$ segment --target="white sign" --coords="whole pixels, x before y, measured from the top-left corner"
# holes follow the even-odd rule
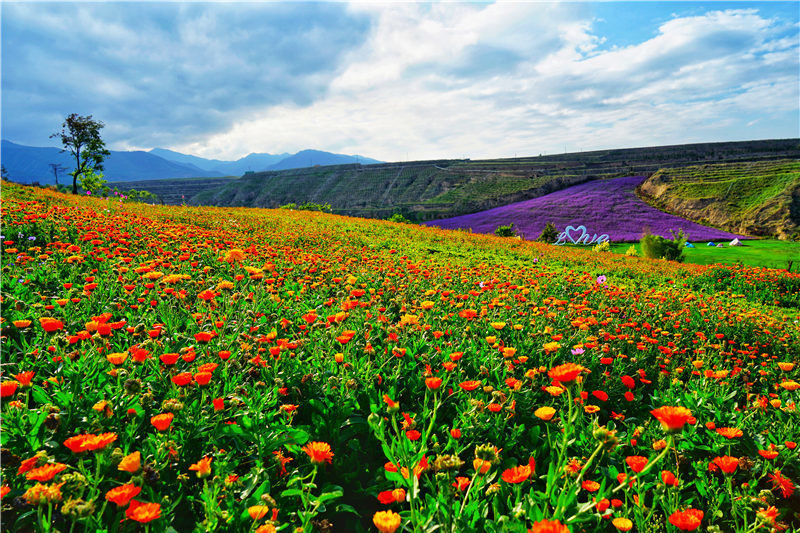
[[[558,240],[553,244],[558,245],[563,245],[569,242],[578,245],[583,245],[600,244],[609,241],[609,234],[604,234],[600,235],[594,234],[591,238],[585,226],[581,225],[577,227],[569,226],[559,235]]]

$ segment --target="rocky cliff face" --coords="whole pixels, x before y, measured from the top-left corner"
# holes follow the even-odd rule
[[[662,210],[708,225],[734,233],[760,237],[771,237],[785,240],[800,238],[800,185],[796,182],[781,193],[765,199],[756,206],[743,210],[736,204],[723,197],[712,196],[701,198],[691,198],[681,194],[678,181],[667,174],[658,172],[645,181],[637,190],[637,194],[645,201]]]

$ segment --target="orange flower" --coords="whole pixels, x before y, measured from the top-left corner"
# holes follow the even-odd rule
[[[85,451],[89,451],[91,449],[90,447],[91,439],[95,436],[90,434],[83,434],[71,437],[65,440],[63,444],[67,447],[74,453],[81,453]]]
[[[640,473],[646,466],[648,462],[648,458],[641,456],[629,456],[625,458],[626,462],[633,472]]]
[[[587,368],[573,363],[567,363],[554,367],[548,371],[548,376],[552,379],[561,383],[568,385],[575,382],[578,377]]]
[[[41,317],[39,319],[41,327],[47,332],[52,332],[60,330],[64,328],[64,325],[62,321],[54,318],[48,317]]]
[[[105,358],[113,365],[120,365],[126,360],[128,356],[128,352],[108,353]]]
[[[253,520],[259,520],[265,517],[268,513],[269,507],[264,505],[256,505],[248,507],[248,513]]]
[[[558,520],[551,521],[547,520],[542,520],[532,524],[532,528],[527,531],[530,533],[570,533],[569,528]]]
[[[437,377],[430,377],[425,379],[425,382],[428,389],[434,390],[438,389],[441,385],[442,383],[442,379]]]
[[[669,518],[669,523],[681,530],[686,531],[695,531],[700,525],[704,515],[703,511],[689,508],[683,511],[674,512]]]
[[[119,507],[123,507],[129,503],[131,499],[138,495],[141,491],[141,488],[131,484],[125,484],[109,490],[105,495],[106,500],[114,503]]]
[[[788,391],[794,391],[800,389],[800,383],[797,382],[792,380],[786,380],[778,385]]]
[[[26,473],[26,479],[44,482],[52,480],[55,475],[69,467],[65,464],[59,463],[55,463],[51,464],[47,464],[37,468],[33,469]]]
[[[481,385],[481,381],[473,380],[469,381],[465,381],[459,384],[459,387],[466,391],[472,391],[474,390]]]
[[[194,379],[197,384],[201,386],[208,385],[212,377],[212,372],[199,372],[194,375]]]
[[[478,458],[473,459],[473,466],[476,472],[480,474],[485,474],[488,472],[492,465],[490,461]]]
[[[165,431],[171,424],[174,418],[174,413],[163,413],[158,415],[151,417],[151,422],[153,426],[160,431]]]
[[[136,451],[124,457],[123,457],[118,466],[118,470],[127,472],[132,474],[138,472],[141,467],[141,453],[138,451]]]
[[[331,451],[330,444],[323,442],[311,442],[301,449],[311,458],[312,463],[321,464],[325,462],[332,463],[332,458],[334,455]]]
[[[612,520],[612,524],[617,530],[625,532],[632,530],[633,524],[630,519],[622,517],[617,517]]]
[[[544,421],[548,421],[552,419],[556,412],[554,408],[550,406],[544,406],[539,408],[534,412],[534,416]]]
[[[29,327],[31,324],[31,320],[14,320],[13,323],[15,327],[22,329]]]
[[[661,423],[664,430],[671,432],[681,430],[688,421],[692,418],[692,414],[690,410],[684,407],[664,406],[651,411],[651,414]]]
[[[451,485],[457,489],[457,490],[462,491],[466,490],[470,483],[470,478],[462,476],[457,476],[454,483]]]
[[[784,498],[788,498],[794,493],[794,484],[792,480],[783,476],[782,475],[780,470],[775,470],[774,473],[767,475],[772,484],[772,490],[780,490]]]
[[[662,481],[669,486],[678,486],[678,480],[673,472],[666,470],[662,470],[661,475]]]
[[[401,521],[400,515],[391,511],[377,511],[373,517],[373,523],[381,533],[394,533],[399,528]]]
[[[131,500],[130,505],[126,512],[126,516],[130,519],[142,523],[147,523],[160,517],[161,506],[157,503],[143,503],[136,500]]]
[[[17,388],[19,384],[17,381],[9,380],[11,381],[3,381],[0,385],[0,397],[5,398],[11,396],[15,393]]]
[[[178,386],[183,386],[187,385],[191,382],[193,378],[191,372],[184,372],[176,375],[171,378],[173,383]]]
[[[246,255],[243,250],[234,248],[227,251],[223,259],[224,261],[229,263],[242,261]]]
[[[196,463],[191,465],[189,468],[190,471],[196,471],[197,478],[204,478],[208,476],[211,472],[211,462],[214,458],[207,456],[200,460]]]
[[[758,453],[765,459],[769,460],[773,459],[779,455],[779,452],[775,450],[771,449],[769,450],[759,450]]]
[[[272,524],[270,523],[266,523],[257,528],[254,533],[276,533],[276,527]]]
[[[723,472],[727,474],[731,474],[737,469],[739,462],[738,458],[730,456],[721,456],[714,458],[712,462],[718,466]]]
[[[398,488],[393,490],[380,492],[378,495],[378,499],[382,504],[401,503],[405,501],[406,495],[406,491],[402,488]]]
[[[114,433],[108,432],[96,436],[92,435],[88,443],[89,449],[95,451],[103,449],[113,442],[117,440],[118,436]]]
[[[531,468],[527,465],[522,465],[510,469],[506,469],[502,474],[502,479],[508,483],[514,484],[523,482],[528,479],[531,473]]]
[[[743,436],[743,431],[738,428],[722,427],[724,428],[716,428],[716,432],[726,438],[729,439],[737,438]]]
[[[584,480],[581,485],[583,489],[588,491],[589,492],[595,492],[600,489],[600,485],[598,482],[591,480]]]
[[[14,376],[21,386],[25,387],[30,386],[32,380],[35,374],[35,371],[27,371],[18,374]]]

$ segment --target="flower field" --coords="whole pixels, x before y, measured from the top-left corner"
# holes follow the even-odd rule
[[[149,206],[70,196],[2,184],[2,531],[221,532],[321,531],[574,532],[609,531],[774,531],[800,529],[800,416],[800,275],[766,269],[678,264],[408,225],[306,212]]]
[[[636,196],[635,189],[647,178],[634,176],[604,180],[596,180],[574,186],[543,196],[479,212],[425,223],[447,229],[469,229],[478,233],[492,234],[498,226],[512,224],[530,240],[536,239],[549,221],[554,223],[559,232],[570,225],[574,226],[585,225],[590,235],[608,234],[612,241],[638,241],[646,227],[653,233],[668,238],[672,238],[671,230],[676,233],[681,230],[688,234],[690,241],[727,240],[745,237],[702,225],[651,207]]]

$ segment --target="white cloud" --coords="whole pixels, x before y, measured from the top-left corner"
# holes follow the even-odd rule
[[[209,156],[236,156],[244,145],[279,152],[309,147],[392,160],[469,156],[474,158],[505,156],[569,150],[746,138],[754,114],[768,116],[783,113],[782,129],[773,136],[788,136],[785,128],[797,127],[798,83],[790,74],[797,69],[798,39],[776,36],[775,24],[752,9],[710,12],[700,16],[676,17],[662,24],[653,38],[634,45],[601,50],[606,37],[595,34],[591,22],[576,15],[573,7],[545,4],[437,4],[433,6],[410,4],[350,5],[350,10],[370,13],[377,18],[366,44],[349,52],[347,64],[329,86],[326,96],[306,106],[285,105],[269,108],[235,124],[230,130],[178,148]],[[508,60],[501,69],[488,70],[492,65],[464,64],[464,59],[479,57],[478,49]]]

